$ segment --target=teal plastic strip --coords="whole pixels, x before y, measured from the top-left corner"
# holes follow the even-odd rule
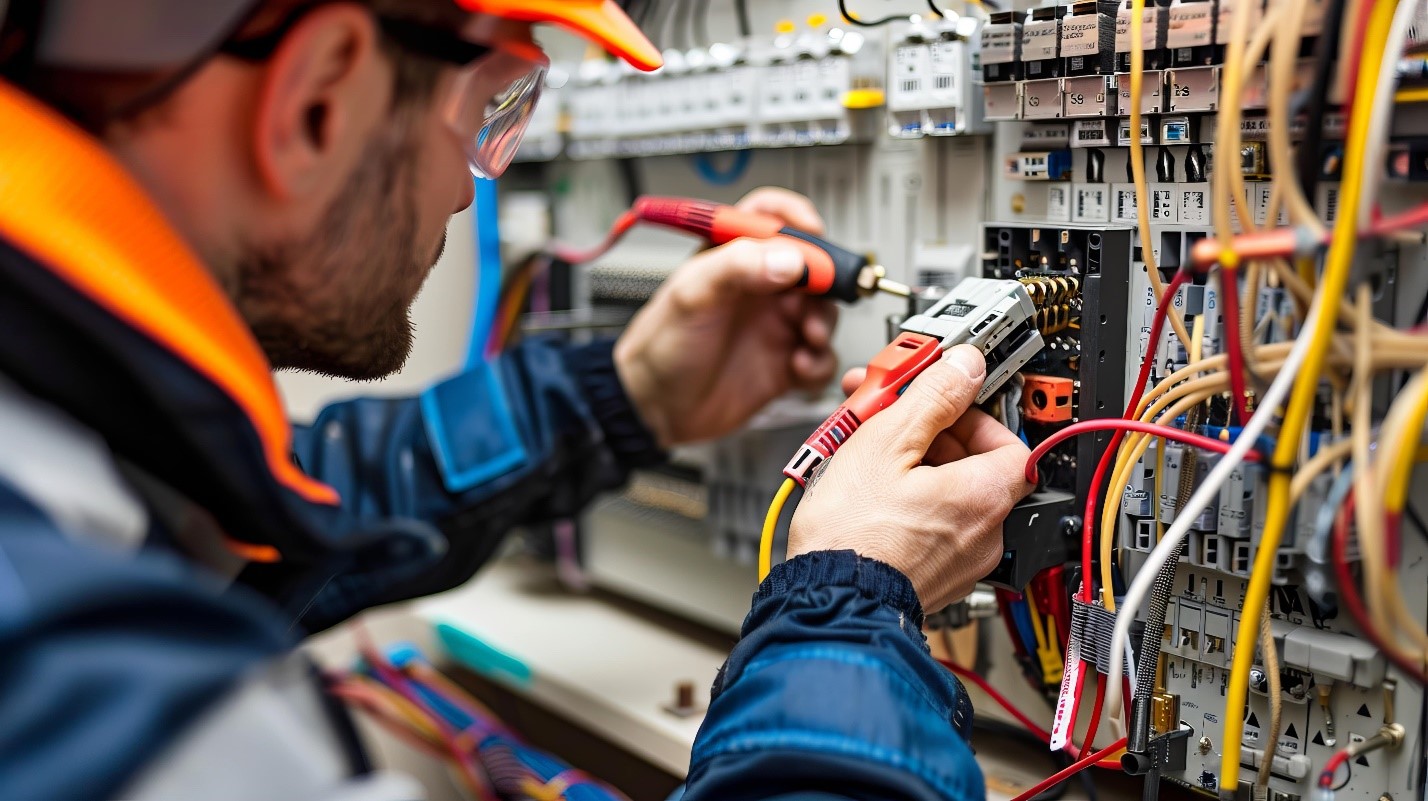
[[[438,639],[449,655],[462,665],[486,677],[526,687],[531,684],[533,677],[531,669],[518,659],[492,646],[475,636],[449,623],[436,623],[435,629]]]

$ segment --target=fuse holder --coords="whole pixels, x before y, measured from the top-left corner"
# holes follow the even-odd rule
[[[1073,400],[1075,389],[1074,380],[1067,378],[1027,374],[1025,378],[1021,405],[1023,416],[1028,420],[1039,423],[1055,423],[1072,421],[1074,414]]]

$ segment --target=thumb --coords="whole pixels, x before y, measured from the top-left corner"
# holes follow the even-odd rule
[[[958,421],[972,405],[985,380],[986,372],[984,357],[977,348],[969,345],[961,345],[948,350],[939,361],[929,367],[913,381],[901,398],[868,423],[883,430],[892,448],[914,461],[920,461],[937,436]]]
[[[670,278],[674,301],[688,312],[727,304],[742,295],[772,295],[794,288],[802,278],[804,267],[803,256],[797,248],[781,243],[749,239],[740,239],[699,254]]]
[[[866,368],[862,367],[854,367],[846,371],[843,376],[840,383],[841,388],[845,396],[850,395],[861,385],[866,376]]]
[[[971,455],[961,460],[943,465],[927,468],[942,486],[958,486],[971,478],[983,489],[982,498],[1002,515],[1036,488],[1025,480],[1025,469],[1031,451],[1018,440],[985,452]]]

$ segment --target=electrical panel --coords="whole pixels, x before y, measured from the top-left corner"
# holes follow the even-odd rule
[[[559,97],[565,149],[531,156],[569,195],[555,202],[559,235],[594,242],[618,210],[609,187],[634,180],[645,191],[733,200],[751,187],[775,183],[809,194],[827,217],[830,238],[872,253],[916,293],[905,307],[887,300],[845,309],[836,343],[847,364],[867,362],[906,319],[929,310],[966,276],[1018,280],[1030,294],[1043,346],[983,408],[1040,451],[1037,490],[1005,522],[1005,557],[991,576],[1018,667],[1037,695],[1072,697],[1063,680],[1072,661],[1087,664],[1086,708],[1118,649],[1131,687],[1128,769],[1205,795],[1248,799],[1389,801],[1425,797],[1423,665],[1386,660],[1378,629],[1393,626],[1395,651],[1419,655],[1428,607],[1428,534],[1412,501],[1423,490],[1406,455],[1387,481],[1376,476],[1395,440],[1417,443],[1406,399],[1415,396],[1428,273],[1422,229],[1428,177],[1428,7],[1401,0],[1364,27],[1375,4],[1347,4],[1362,20],[1326,0],[1108,0],[992,6],[850,3],[903,16],[878,26],[779,23],[835,10],[815,0],[761,3],[762,30],[678,50],[661,73],[646,77],[604,61],[568,61]],[[663,588],[643,563],[637,596],[732,630],[749,588],[762,514],[784,461],[840,398],[789,400],[740,436],[677,454],[684,495],[702,487],[701,515],[681,517],[682,547],[696,541],[717,565],[670,565]],[[588,304],[629,310],[656,288],[671,257],[668,240],[649,239],[583,273]],[[1336,270],[1345,277],[1318,384],[1266,404],[1281,373],[1295,380],[1294,342],[1316,335],[1308,312]],[[714,151],[757,149],[751,168],[715,182],[694,160]],[[1118,435],[1114,427],[1127,413],[1194,438]],[[1242,462],[1227,455],[1262,409],[1276,414]],[[1370,353],[1356,353],[1360,287],[1368,293]],[[1354,86],[1340,66],[1354,57],[1383,77]],[[612,585],[631,583],[608,552],[596,558]],[[1027,691],[1012,670],[988,676],[1003,692]],[[1333,241],[1354,230],[1359,225],[1348,271]],[[1294,437],[1288,468],[1270,465],[1276,443]],[[1279,430],[1294,403],[1305,408],[1301,432]],[[1357,484],[1355,460],[1374,461],[1376,483]],[[1358,493],[1371,491],[1379,518],[1357,513]],[[1264,644],[1238,639],[1263,616]],[[1365,596],[1367,628],[1344,587]],[[711,18],[728,32],[736,20],[717,8]],[[1132,647],[1114,644],[1118,624]],[[1080,659],[1062,660],[1074,640]]]

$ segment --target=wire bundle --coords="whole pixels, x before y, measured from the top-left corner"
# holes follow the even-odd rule
[[[553,757],[527,745],[492,712],[422,659],[414,647],[400,646],[391,649],[391,660],[379,653],[364,632],[359,631],[362,661],[354,671],[329,675],[331,694],[365,713],[408,744],[451,764],[469,794],[480,801],[629,801],[622,793]]]
[[[1131,136],[1131,168],[1136,185],[1143,261],[1159,302],[1144,364],[1125,418],[1073,424],[1038,446],[1027,468],[1028,480],[1037,478],[1036,460],[1065,440],[1097,429],[1117,431],[1094,477],[1083,526],[1083,602],[1092,602],[1099,577],[1099,604],[1117,612],[1108,676],[1095,678],[1118,729],[1132,724],[1121,707],[1123,662],[1136,616],[1149,599],[1163,611],[1171,579],[1194,521],[1244,462],[1261,461],[1267,469],[1266,514],[1235,644],[1221,742],[1240,743],[1250,670],[1259,654],[1270,680],[1271,730],[1257,784],[1265,787],[1279,732],[1278,658],[1268,628],[1267,596],[1289,514],[1317,477],[1332,470],[1338,478],[1321,515],[1319,540],[1328,543],[1342,599],[1360,628],[1406,676],[1422,683],[1428,658],[1428,634],[1400,592],[1401,533],[1414,466],[1424,455],[1419,444],[1428,412],[1428,342],[1420,330],[1398,331],[1373,320],[1365,285],[1356,303],[1349,300],[1352,259],[1359,236],[1385,236],[1428,221],[1428,204],[1385,219],[1374,207],[1393,97],[1393,70],[1416,5],[1410,1],[1362,0],[1332,4],[1345,19],[1329,22],[1325,32],[1345,31],[1345,56],[1339,64],[1352,94],[1338,217],[1332,231],[1325,229],[1297,177],[1290,133],[1295,72],[1307,3],[1273,2],[1253,30],[1249,14],[1234,14],[1223,75],[1213,192],[1216,245],[1213,251],[1225,316],[1223,354],[1203,356],[1204,315],[1197,317],[1193,335],[1171,307],[1170,298],[1193,277],[1183,268],[1166,284],[1153,257],[1143,147]],[[1152,445],[1162,460],[1166,439],[1224,455],[1195,490],[1182,483],[1175,521],[1167,528],[1159,522],[1159,497],[1175,494],[1156,477],[1155,512],[1158,541],[1122,598],[1116,598],[1118,502]],[[1250,212],[1239,162],[1242,99],[1251,82],[1250,70],[1267,54],[1273,186],[1263,228]],[[1258,344],[1274,319],[1258,318],[1256,298],[1263,288],[1286,292],[1296,305],[1301,333],[1292,343]],[[1189,355],[1188,363],[1143,391],[1163,325],[1171,327]],[[1394,400],[1375,437],[1372,384],[1378,375],[1402,371],[1414,375]],[[1132,7],[1131,131],[1138,130],[1144,78],[1139,28],[1143,1]],[[1239,749],[1224,747],[1219,786],[1228,795],[1239,787]],[[1283,207],[1295,232],[1279,250],[1247,248],[1275,231]],[[1217,438],[1189,430],[1221,401],[1227,401]],[[1162,626],[1149,620],[1140,662],[1159,653]],[[1293,242],[1329,245],[1321,275],[1303,247]],[[1355,532],[1363,563],[1363,592],[1358,588],[1350,558]],[[1155,671],[1141,669],[1138,699],[1155,690]],[[1073,723],[1089,681],[1084,676],[1070,701]],[[1313,420],[1331,418],[1328,433],[1308,437]],[[1322,408],[1326,381],[1331,409]]]

